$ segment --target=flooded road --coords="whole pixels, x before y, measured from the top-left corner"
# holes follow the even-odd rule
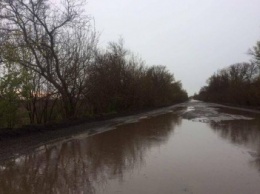
[[[213,194],[245,193],[260,194],[260,113],[241,111],[195,101],[191,101],[175,107],[171,112],[167,111],[155,116],[143,115],[138,119],[129,121],[124,124],[118,124],[110,126],[103,132],[97,129],[91,132],[82,133],[68,139],[41,146],[25,154],[5,160],[0,164],[0,193],[10,194],[17,193],[25,194],[32,193],[84,193],[111,194],[118,193],[131,194],[135,193],[153,194],[184,193]]]

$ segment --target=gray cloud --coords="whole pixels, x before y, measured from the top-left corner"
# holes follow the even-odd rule
[[[184,87],[190,95],[197,91],[204,85],[206,80],[212,73],[221,68],[237,62],[249,61],[250,57],[246,54],[248,49],[254,45],[257,40],[260,40],[260,0],[200,0],[196,1],[192,0],[130,0],[112,0],[108,1],[102,0],[88,0],[87,10],[95,19],[97,30],[101,32],[100,44],[104,45],[109,41],[116,41],[121,36],[124,38],[127,48],[139,54],[150,65],[155,65],[159,64],[167,66],[170,71],[174,73],[176,79],[182,81]]]

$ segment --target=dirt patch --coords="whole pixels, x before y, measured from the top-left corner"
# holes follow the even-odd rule
[[[222,107],[222,105],[214,104],[210,104],[198,101],[191,101],[188,105],[186,109],[181,112],[180,115],[185,119],[191,120],[197,122],[202,122],[206,123],[213,122],[218,122],[232,120],[251,120],[255,118],[234,114],[229,114],[221,112],[218,107]],[[224,106],[227,108],[230,108],[226,106]],[[235,108],[238,110],[239,110],[239,108]],[[232,108],[234,107],[229,107]]]
[[[101,116],[88,121],[84,120],[70,121],[59,124],[55,124],[43,127],[44,126],[28,126],[22,129],[10,131],[7,131],[0,136],[0,162],[9,158],[18,156],[24,153],[32,151],[41,146],[60,141],[64,141],[79,135],[83,135],[84,137],[114,129],[119,125],[124,125],[124,124],[137,122],[141,119],[145,119],[151,117],[170,112],[174,112],[184,118],[197,122],[218,122],[226,120],[250,120],[255,118],[246,116],[234,114],[222,113],[219,110],[223,105],[208,103],[197,101],[191,101],[179,104],[154,110],[140,112],[124,113],[120,115],[113,115]],[[235,109],[239,109],[236,106]]]
[[[16,157],[24,153],[31,151],[40,146],[44,145],[58,141],[67,140],[77,135],[84,133],[84,136],[92,135],[94,134],[104,132],[116,128],[116,126],[131,123],[137,122],[141,119],[145,119],[151,117],[167,113],[184,106],[183,102],[182,104],[179,104],[171,106],[148,111],[138,112],[133,113],[133,112],[124,113],[115,115],[104,116],[100,117],[87,121],[86,120],[70,122],[64,122],[59,124],[55,124],[47,126],[29,126],[15,130],[2,132],[0,139],[0,161],[2,161],[12,157]]]

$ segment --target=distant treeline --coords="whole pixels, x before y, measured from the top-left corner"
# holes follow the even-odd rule
[[[0,84],[0,127],[13,127],[28,124],[40,124],[60,121],[66,119],[83,118],[101,114],[139,110],[169,105],[187,100],[187,93],[182,88],[181,83],[175,80],[173,75],[163,66],[148,66],[140,59],[124,48],[122,41],[109,43],[107,49],[102,49],[97,46],[98,38],[97,34],[92,26],[92,19],[83,14],[81,1],[63,1],[56,7],[48,0],[44,1],[40,0],[1,0],[0,5],[0,61],[1,65]]]
[[[198,94],[193,95],[195,99],[212,102],[226,103],[239,105],[248,106],[260,107],[260,41],[258,41],[254,47],[248,51],[252,58],[250,62],[246,62],[234,64],[226,68],[220,70],[212,75],[207,81],[207,86],[202,87]]]

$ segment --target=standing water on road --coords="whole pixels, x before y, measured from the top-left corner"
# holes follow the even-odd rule
[[[41,146],[33,151],[15,158],[7,159],[0,164],[0,193],[80,193],[102,193],[106,194],[123,193],[129,194],[138,193],[150,194],[179,193],[220,194],[245,193],[256,194],[260,193],[260,114],[247,112],[195,101],[192,101],[181,105],[172,112],[150,117],[143,117],[138,121],[118,126],[114,126],[114,130],[108,130],[104,132],[90,135],[86,134],[81,134],[72,138]]]

